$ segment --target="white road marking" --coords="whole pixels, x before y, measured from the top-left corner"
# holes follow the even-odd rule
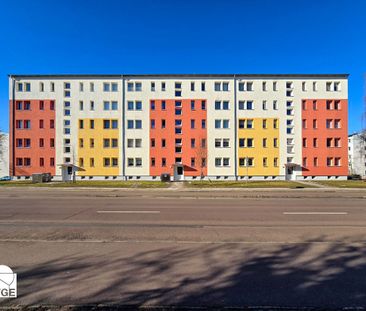
[[[122,211],[114,210],[116,211],[111,210],[107,211],[98,211],[96,212],[101,214],[103,213],[110,214],[108,213],[114,214],[112,213],[123,214],[158,214],[161,212],[159,211]]]
[[[349,213],[347,212],[283,212],[284,215],[346,215]]]

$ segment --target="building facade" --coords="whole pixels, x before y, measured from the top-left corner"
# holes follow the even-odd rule
[[[354,175],[360,175],[362,179],[366,179],[366,133],[355,133],[348,136],[348,156],[349,174]]]
[[[7,133],[0,132],[0,178],[2,177],[9,176],[9,134]]]
[[[74,173],[78,179],[159,179],[160,174],[167,173],[175,180],[205,179],[224,180],[268,180],[345,179],[348,173],[347,142],[348,74],[324,75],[221,75],[188,74],[184,75],[9,75],[10,131],[10,174],[22,179],[34,173],[49,172],[57,179],[70,179]]]

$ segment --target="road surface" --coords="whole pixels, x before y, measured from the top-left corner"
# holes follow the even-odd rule
[[[0,263],[10,266],[18,275],[18,299],[0,301],[0,305],[33,304],[83,304],[97,303],[142,306],[217,306],[233,307],[256,306],[307,307],[350,307],[366,305],[366,190],[299,189],[293,190],[152,190],[92,189],[0,188]]]

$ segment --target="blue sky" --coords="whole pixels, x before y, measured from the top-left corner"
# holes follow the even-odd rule
[[[12,1],[0,0],[0,129],[8,130],[8,85],[7,74],[76,73],[349,73],[349,132],[361,129],[361,115],[363,110],[364,76],[366,65],[366,0],[226,0],[218,1],[180,0],[131,1],[93,0],[66,0],[60,1],[22,0]]]

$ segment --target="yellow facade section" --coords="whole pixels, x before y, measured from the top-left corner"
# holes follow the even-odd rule
[[[77,174],[81,176],[115,176],[120,175],[121,157],[121,151],[120,153],[121,144],[119,137],[120,127],[121,125],[118,119],[99,118],[91,119],[78,119],[78,166],[82,168]]]
[[[279,145],[280,141],[279,136],[279,120],[275,118],[240,118],[238,124],[239,124],[238,135],[238,176],[274,176],[279,175]]]

